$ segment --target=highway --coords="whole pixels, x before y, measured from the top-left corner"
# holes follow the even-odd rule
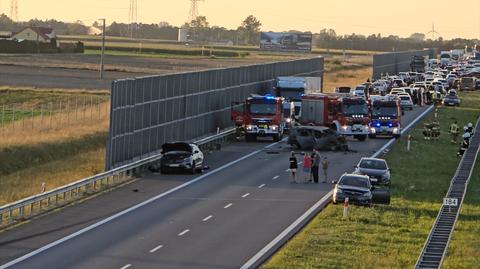
[[[136,182],[82,203],[34,220],[15,229],[0,233],[0,264],[0,268],[209,268],[239,268],[323,197],[332,189],[333,184],[289,184],[288,158],[291,148],[284,142],[272,144],[268,142],[251,143],[239,142],[228,146],[207,156],[207,161],[211,168],[202,175],[148,175]],[[363,143],[349,139],[349,143],[354,152],[345,153],[335,152],[321,152],[330,159],[330,180],[336,179],[342,174],[353,170],[353,166],[362,156],[369,156],[382,147],[389,139],[369,139]],[[401,121],[404,127],[424,111],[425,107],[408,111]],[[394,170],[396,164],[389,164]]]

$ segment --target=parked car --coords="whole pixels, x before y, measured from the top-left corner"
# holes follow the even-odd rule
[[[350,94],[352,90],[352,88],[348,86],[343,86],[339,87],[336,87],[334,90],[335,93]]]
[[[390,95],[397,95],[401,93],[406,93],[405,89],[403,88],[394,88],[390,91]]]
[[[373,195],[372,194],[372,186],[370,180],[368,176],[353,174],[343,174],[336,184],[334,189],[333,198],[333,203],[344,202],[347,197],[349,198],[349,202],[353,203],[364,204],[371,204]]]
[[[459,106],[461,102],[459,97],[458,96],[456,91],[454,90],[450,90],[446,96],[444,97],[443,101],[443,105],[448,106]]]
[[[354,89],[353,94],[354,96],[361,97],[365,98],[366,96],[365,92],[367,91],[367,86],[364,85],[360,85],[358,86]]]
[[[193,174],[197,172],[202,172],[203,168],[204,160],[204,156],[198,146],[194,144],[183,142],[175,142],[171,143],[166,143],[162,145],[162,152],[163,156],[160,160],[159,164],[151,166],[150,169],[152,171],[159,171],[163,173],[178,171],[185,171],[189,172]]]
[[[368,175],[373,186],[374,185],[381,184],[386,185],[390,185],[390,170],[386,161],[382,159],[376,158],[362,158],[359,162],[355,167],[355,174],[364,175]]]
[[[337,150],[341,150],[343,151],[348,150],[348,145],[345,137],[340,135],[334,130],[327,127],[317,126],[294,126],[290,131],[288,139],[288,143],[289,145],[298,147],[300,149],[307,149],[328,150],[336,151]]]
[[[408,94],[401,94],[399,95],[400,101],[400,105],[402,109],[404,109],[408,108],[409,110],[413,110],[413,102],[410,95]]]

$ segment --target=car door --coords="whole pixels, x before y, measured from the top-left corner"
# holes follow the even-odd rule
[[[327,144],[327,142],[323,133],[321,132],[323,131],[315,130],[313,131],[314,147],[316,149],[317,149],[321,150],[326,148]]]
[[[298,130],[297,135],[297,141],[300,146],[302,149],[307,148],[313,148],[314,144],[314,141],[313,136],[310,129],[305,129],[307,128]]]
[[[203,160],[204,158],[203,154],[199,148],[198,146],[194,145],[192,146],[193,152],[193,160],[194,160],[196,165],[199,166],[203,164]]]

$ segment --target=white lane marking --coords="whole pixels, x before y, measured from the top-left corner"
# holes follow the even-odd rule
[[[300,165],[304,162],[299,162],[298,165]]]
[[[153,253],[157,251],[162,248],[163,248],[163,245],[160,245],[154,248],[149,251],[151,253]]]
[[[210,215],[209,216],[203,219],[202,221],[205,222],[209,220],[214,216]]]
[[[278,175],[276,176],[275,176],[271,179],[275,180],[279,178],[281,176]]]
[[[182,236],[188,233],[189,232],[191,231],[188,229],[185,230],[178,234],[178,236]]]
[[[242,198],[245,198],[251,194],[249,193],[245,193],[247,194],[242,195]]]
[[[232,206],[234,204],[230,203],[225,206],[223,207],[226,209]]]
[[[286,169],[285,172],[290,172],[290,169]]]
[[[122,269],[126,269],[132,266],[131,264],[128,264],[122,267],[120,268]]]
[[[166,196],[184,188],[202,180],[210,176],[234,165],[259,153],[266,149],[270,148],[283,142],[287,140],[283,138],[283,140],[279,142],[273,143],[261,149],[248,154],[236,160],[226,164],[212,171],[202,175],[194,179],[158,195],[109,217],[76,232],[44,246],[7,263],[2,265],[0,265],[0,269],[5,269],[17,264],[43,252],[63,243],[85,233],[125,215],[144,206],[154,202]]]
[[[263,184],[257,187],[260,189],[266,186],[266,184]]]
[[[300,217],[295,221],[274,239],[257,253],[242,266],[241,265],[240,269],[246,269],[250,268],[257,262],[269,251],[273,248],[294,229],[303,221],[314,211],[323,204],[323,203],[332,198],[333,194],[333,190],[332,190],[323,197],[319,201]],[[420,115],[402,131],[402,135],[406,132],[415,124],[420,120],[434,108],[431,106]],[[395,142],[395,139],[391,139],[388,143],[375,153],[372,157],[375,157],[379,155],[389,146]]]

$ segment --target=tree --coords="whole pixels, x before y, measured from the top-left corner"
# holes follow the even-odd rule
[[[262,24],[257,18],[252,15],[249,15],[242,23],[240,27],[237,30],[243,33],[243,34],[246,38],[246,42],[249,44],[257,44],[258,42],[259,37],[258,35],[261,29]]]
[[[415,33],[411,34],[409,38],[414,40],[417,41],[421,42],[425,40],[426,36],[425,34],[421,33]]]
[[[194,41],[196,41],[204,42],[208,39],[206,34],[209,27],[209,24],[206,17],[204,16],[199,16],[190,22],[185,24],[184,27],[185,27],[189,30],[190,34],[193,38]]]

